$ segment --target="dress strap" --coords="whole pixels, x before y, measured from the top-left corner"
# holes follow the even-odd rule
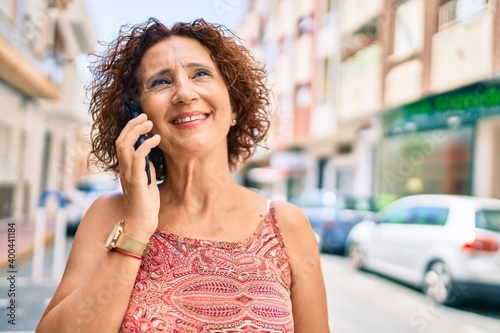
[[[272,199],[268,199],[266,203],[266,218],[265,220],[267,224],[271,226],[281,247],[287,256],[288,256],[287,251],[283,237],[277,220],[276,221],[275,210],[275,203]]]
[[[266,213],[267,215],[270,211],[272,205],[272,201],[271,199],[267,199],[266,204]]]

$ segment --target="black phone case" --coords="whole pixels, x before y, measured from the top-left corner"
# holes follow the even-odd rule
[[[135,101],[127,101],[125,102],[126,114],[126,122],[127,122],[132,119],[138,117],[142,112],[141,108],[139,103]],[[148,181],[148,185],[151,184],[151,176],[149,162],[149,155],[145,157],[146,161],[146,164],[145,169]],[[140,135],[139,139],[138,140],[134,145],[135,149],[139,149],[137,148],[145,141],[146,137],[145,135]]]

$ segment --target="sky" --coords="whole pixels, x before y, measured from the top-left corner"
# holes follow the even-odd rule
[[[198,18],[203,18],[208,22],[222,24],[234,31],[246,15],[249,5],[249,0],[84,0],[94,27],[95,36],[98,41],[108,43],[117,37],[121,26],[125,24],[133,24],[140,23],[151,17],[155,17],[168,26],[180,21],[192,21]],[[89,58],[86,54],[81,54],[76,60],[78,69],[84,81],[88,82],[91,78],[88,70]],[[99,51],[102,47],[96,43],[96,50]]]
[[[167,25],[180,21],[192,21],[197,18],[203,18],[209,22],[222,24],[231,29],[235,29],[237,25],[244,17],[249,5],[249,0],[118,0],[85,0],[91,17],[94,22],[96,36],[98,40],[108,42],[115,38],[120,28],[124,24],[133,24],[142,22],[151,16],[155,17]]]

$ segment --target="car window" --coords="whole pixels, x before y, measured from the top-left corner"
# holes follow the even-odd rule
[[[414,208],[412,224],[425,225],[444,225],[446,222],[449,210],[447,208],[437,207],[417,207],[419,208]]]
[[[379,220],[380,222],[390,224],[409,224],[413,217],[413,209],[409,208],[395,208],[393,209],[389,209],[382,213]]]
[[[476,226],[479,228],[485,229],[493,231],[500,232],[500,210],[481,210],[476,212]]]

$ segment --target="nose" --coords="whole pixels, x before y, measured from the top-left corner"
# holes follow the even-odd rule
[[[198,93],[196,91],[195,87],[189,78],[186,77],[182,78],[178,78],[175,83],[175,88],[174,93],[172,97],[172,103],[176,104],[179,103],[189,103],[195,100],[199,97]]]

